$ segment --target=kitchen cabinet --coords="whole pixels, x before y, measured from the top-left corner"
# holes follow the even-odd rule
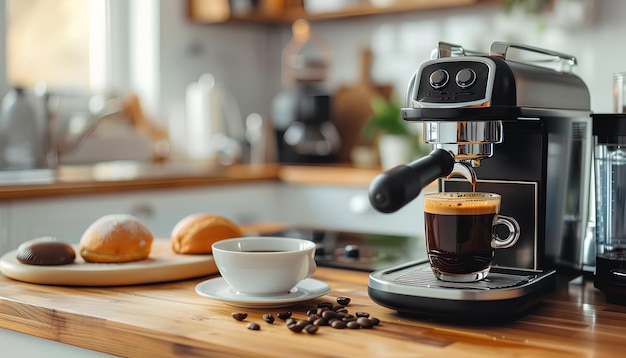
[[[377,6],[368,1],[364,1],[346,5],[344,9],[328,12],[308,13],[301,7],[288,7],[280,11],[265,12],[257,11],[244,15],[231,15],[228,10],[222,6],[217,6],[217,2],[213,0],[188,0],[188,13],[191,20],[200,23],[219,23],[232,21],[243,22],[250,22],[266,24],[288,24],[300,18],[304,18],[311,21],[339,19],[388,14],[401,13],[411,11],[419,11],[485,4],[502,4],[504,0],[402,0],[388,1],[386,5]]]
[[[275,218],[277,209],[275,200],[276,182],[218,185],[199,188],[142,191],[103,195],[99,194],[74,196],[63,198],[53,198],[10,201],[4,215],[7,231],[3,245],[3,252],[17,248],[21,242],[41,236],[52,236],[71,243],[78,243],[87,226],[103,215],[124,213],[133,215],[143,221],[156,237],[169,237],[172,229],[179,220],[190,214],[201,212],[215,213],[230,218],[239,223],[270,221]],[[4,217],[0,210],[0,221]]]
[[[342,230],[358,232],[403,235],[423,235],[423,201],[421,195],[417,198],[395,213],[389,214],[380,213],[373,208],[369,202],[367,187],[353,186],[323,185],[284,184],[280,187],[278,204],[284,210],[279,210],[278,218],[281,222],[293,225],[313,226],[327,229]]]
[[[8,243],[8,228],[9,224],[8,217],[8,208],[6,204],[0,204],[0,253],[6,252],[9,248]]]
[[[260,222],[272,222],[290,225],[360,232],[405,235],[420,235],[423,231],[422,205],[421,196],[394,214],[383,214],[374,210],[369,203],[367,187],[331,184],[303,184],[268,181],[263,182],[214,185],[203,187],[134,191],[119,193],[80,195],[7,201],[0,208],[0,253],[15,249],[23,242],[41,236],[53,236],[71,243],[78,243],[87,226],[103,215],[124,213],[134,215],[147,225],[156,237],[169,237],[172,229],[179,220],[190,214],[201,212],[210,212],[225,216],[240,224]]]

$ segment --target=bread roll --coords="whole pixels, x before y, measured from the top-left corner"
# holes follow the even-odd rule
[[[118,263],[142,260],[149,256],[153,240],[153,236],[149,229],[139,220],[131,215],[121,214],[115,215],[106,215],[97,220],[88,227],[81,238],[79,248],[80,254],[85,261],[101,263]]]
[[[228,219],[218,215],[203,213],[190,215],[179,221],[172,231],[171,238],[173,250],[177,253],[186,254],[208,254],[212,253],[212,244],[217,241],[229,238],[238,237],[242,236],[242,232],[238,225]]]

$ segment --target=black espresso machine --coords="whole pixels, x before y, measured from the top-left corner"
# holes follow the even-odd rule
[[[442,42],[433,53],[432,59],[420,65],[409,82],[405,107],[400,111],[403,119],[410,122],[423,122],[423,138],[434,150],[425,157],[382,173],[372,181],[369,191],[371,206],[384,213],[394,212],[418,196],[424,187],[437,179],[439,191],[472,191],[472,180],[476,191],[502,194],[501,213],[518,219],[521,230],[520,239],[512,248],[496,251],[491,272],[486,279],[473,283],[449,283],[434,278],[427,261],[416,261],[373,272],[370,276],[368,287],[370,297],[379,304],[399,311],[441,317],[495,319],[516,316],[553,292],[556,285],[556,271],[559,267],[580,270],[594,263],[593,236],[588,234],[590,197],[592,130],[589,91],[584,82],[570,71],[576,63],[575,57],[543,49],[518,44],[493,42],[488,55],[466,51],[460,46]]]

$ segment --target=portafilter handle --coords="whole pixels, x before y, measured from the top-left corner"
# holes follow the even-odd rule
[[[453,155],[448,151],[441,149],[436,149],[428,155],[410,163],[398,166],[380,174],[372,180],[369,189],[369,197],[371,205],[377,210],[384,213],[391,213],[396,211],[417,197],[423,188],[438,178],[447,176],[452,172],[455,162]]]

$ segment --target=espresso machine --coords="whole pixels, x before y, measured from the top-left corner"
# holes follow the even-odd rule
[[[499,193],[502,197],[501,213],[516,218],[520,225],[521,237],[512,248],[496,251],[491,273],[483,281],[461,284],[440,281],[433,276],[427,261],[417,261],[374,272],[370,275],[368,289],[372,299],[382,305],[404,312],[456,318],[503,318],[519,314],[552,292],[556,282],[555,269],[581,270],[592,266],[595,255],[593,234],[589,227],[592,131],[589,91],[584,82],[570,71],[577,61],[575,57],[552,51],[519,44],[494,42],[488,54],[466,51],[461,46],[441,42],[433,53],[432,59],[420,65],[409,82],[405,107],[400,111],[403,119],[410,122],[422,122],[424,140],[432,145],[433,151],[425,157],[382,173],[371,182],[369,195],[372,206],[383,213],[394,212],[417,197],[424,187],[437,180],[439,191],[475,191]]]

